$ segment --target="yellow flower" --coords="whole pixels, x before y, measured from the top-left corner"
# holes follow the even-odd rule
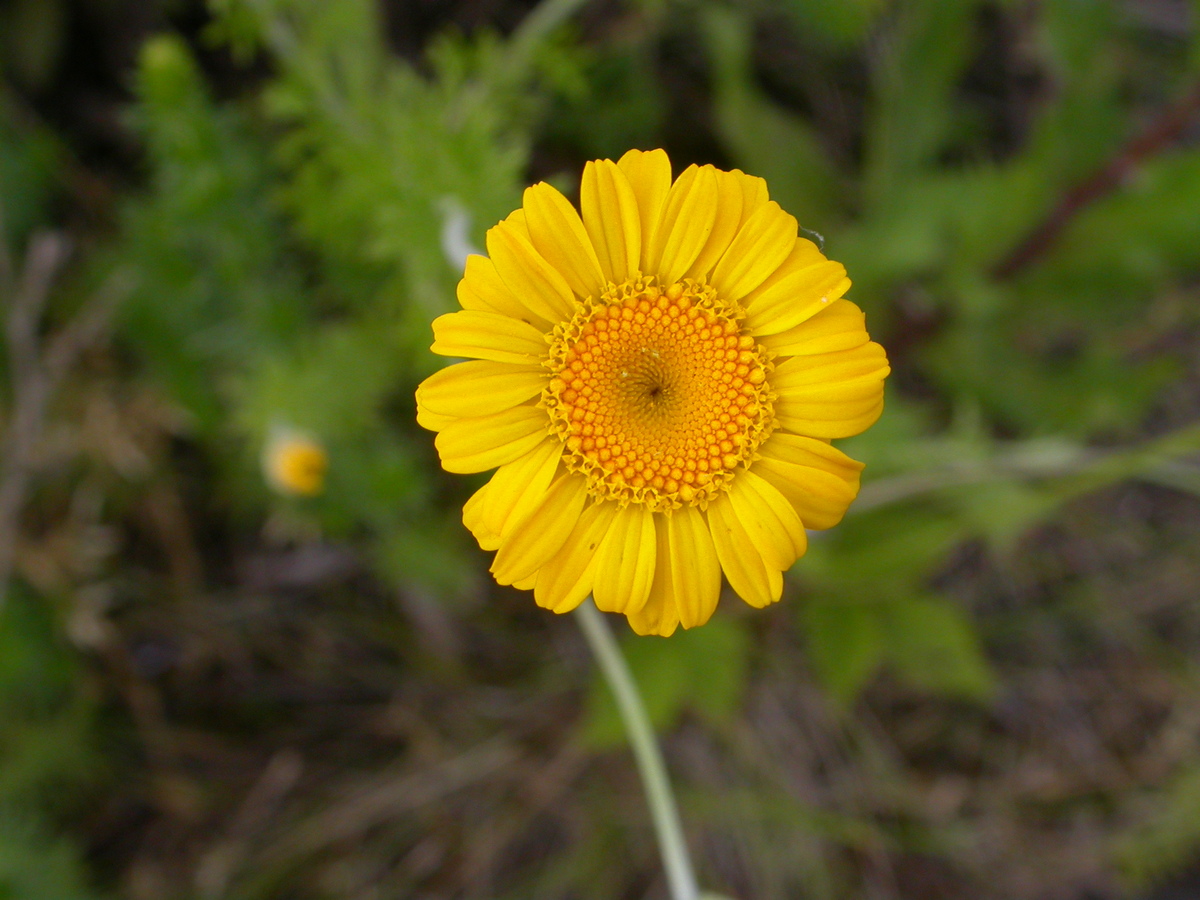
[[[497,551],[491,569],[498,583],[533,590],[536,603],[555,612],[570,611],[591,593],[600,609],[625,614],[635,632],[665,634],[706,623],[717,604],[723,574],[735,592],[755,608],[779,600],[784,572],[806,551],[806,530],[833,527],[857,493],[862,466],[828,443],[863,431],[881,414],[887,356],[865,331],[862,310],[842,297],[850,285],[842,265],[828,260],[769,195],[763,179],[707,166],[688,168],[673,182],[666,152],[632,150],[619,160],[588,162],[581,181],[581,215],[556,189],[542,182],[526,190],[521,208],[487,232],[487,256],[470,256],[457,292],[462,309],[434,321],[434,353],[471,359],[432,374],[417,390],[418,422],[433,432],[444,469],[458,474],[497,470],[464,507],[463,520],[484,549]]]
[[[328,466],[328,456],[323,446],[314,439],[302,433],[287,428],[277,428],[272,434],[263,450],[262,465],[265,477],[272,488],[283,494],[306,496],[315,496],[323,490],[325,477]]]

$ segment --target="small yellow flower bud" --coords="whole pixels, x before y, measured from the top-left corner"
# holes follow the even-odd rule
[[[284,495],[315,496],[322,492],[328,465],[328,454],[322,445],[313,438],[296,431],[281,429],[270,438],[264,449],[262,463],[265,478],[272,488]]]

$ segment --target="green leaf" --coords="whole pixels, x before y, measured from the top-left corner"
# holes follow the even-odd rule
[[[964,519],[976,532],[984,537],[992,548],[1002,553],[1012,550],[1017,540],[1031,528],[1052,513],[1061,501],[1048,491],[1033,487],[1016,480],[1005,480],[976,484],[950,492]]]
[[[0,802],[23,802],[32,796],[40,796],[47,788],[79,783],[94,772],[96,756],[93,744],[94,704],[83,689],[77,657],[58,630],[50,603],[34,595],[17,582],[11,586],[0,614],[0,745]]]
[[[378,541],[373,553],[379,572],[390,582],[402,588],[415,585],[451,605],[481,589],[481,575],[468,559],[468,550],[459,518],[456,514],[442,522],[406,523],[387,532]]]
[[[1165,878],[1181,872],[1191,865],[1200,846],[1200,767],[1192,765],[1179,772],[1161,788],[1144,798],[1144,818],[1131,830],[1114,841],[1112,852],[1119,870],[1132,891],[1141,891]]]
[[[5,602],[0,609],[0,718],[9,723],[17,716],[41,716],[58,708],[69,694],[77,670],[76,661],[61,641],[49,605],[15,585],[7,593]]]
[[[239,417],[249,433],[263,440],[279,424],[311,431],[325,439],[335,436],[343,440],[365,435],[379,428],[381,406],[394,390],[404,363],[393,331],[375,322],[365,321],[327,326],[309,331],[284,352],[261,355],[241,388]]]
[[[666,99],[660,83],[654,76],[656,56],[653,46],[638,45],[601,56],[576,52],[574,56],[576,66],[582,66],[583,91],[577,95],[559,89],[545,126],[546,134],[543,140],[577,148],[579,155],[588,158],[618,158],[631,147],[648,147],[657,145],[662,121],[666,113]]]
[[[855,44],[863,40],[871,26],[887,8],[887,0],[843,0],[833,3],[822,0],[778,0],[777,5],[793,17],[801,33],[808,34],[836,46],[845,46]]]
[[[813,600],[803,606],[802,621],[806,636],[808,656],[819,678],[828,690],[841,702],[848,703],[858,694],[878,668],[885,656],[884,622],[878,605],[854,602],[841,602],[834,600]]]
[[[896,212],[904,207],[893,199],[897,191],[905,191],[917,173],[933,164],[946,144],[956,120],[954,88],[968,61],[973,34],[973,14],[978,4],[975,0],[949,3],[938,0],[916,0],[902,5],[893,29],[885,41],[874,72],[875,90],[869,129],[863,188],[872,205]]]
[[[0,897],[4,900],[88,900],[97,896],[88,888],[82,850],[66,839],[53,836],[29,817],[8,809],[0,808]]]
[[[766,179],[772,196],[785,208],[799,217],[801,226],[827,229],[843,195],[837,174],[810,125],[768,99],[754,82],[750,63],[751,23],[738,13],[711,5],[705,11],[705,34],[715,69],[715,112],[721,137],[739,164],[749,172]]]
[[[135,120],[146,140],[151,169],[152,191],[128,204],[123,211],[124,238],[108,263],[137,273],[133,294],[122,308],[123,333],[153,375],[168,385],[173,399],[191,412],[202,433],[212,433],[222,427],[230,375],[243,371],[258,355],[278,349],[293,338],[313,312],[299,272],[299,263],[286,244],[286,226],[271,200],[273,180],[266,141],[239,110],[214,104],[187,47],[179,39],[163,37],[148,42],[141,55]]]
[[[986,700],[995,690],[994,675],[982,652],[973,624],[961,610],[944,600],[933,598],[913,598],[886,605],[883,618],[887,631],[887,656],[900,675],[917,687],[936,693],[976,700]]]
[[[64,152],[56,138],[47,130],[18,116],[4,97],[0,95],[0,201],[3,213],[1,239],[6,240],[13,249],[23,246],[28,235],[36,227],[46,225],[51,203],[61,182]]]
[[[800,573],[819,587],[829,586],[838,595],[844,594],[877,602],[893,600],[908,596],[927,579],[933,569],[956,544],[972,534],[965,524],[941,510],[910,502],[881,508],[847,518],[833,532],[812,541]]]

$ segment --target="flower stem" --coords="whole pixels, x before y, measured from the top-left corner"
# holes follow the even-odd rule
[[[634,679],[603,616],[589,598],[575,610],[580,626],[612,691],[642,778],[643,787],[652,816],[664,865],[672,900],[698,900],[698,889],[683,834],[680,818],[661,753]]]

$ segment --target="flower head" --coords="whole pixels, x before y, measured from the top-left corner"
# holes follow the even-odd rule
[[[806,551],[806,531],[836,525],[857,492],[861,466],[828,442],[862,432],[880,416],[888,365],[883,349],[868,338],[860,308],[842,298],[850,284],[842,265],[828,260],[769,195],[763,179],[706,166],[688,168],[673,183],[666,153],[632,151],[618,161],[588,162],[581,185],[581,213],[545,182],[526,189],[523,206],[487,233],[487,256],[470,256],[457,294],[463,309],[434,321],[434,353],[470,359],[430,376],[417,390],[418,422],[434,431],[443,467],[452,472],[497,471],[465,505],[463,519],[483,549],[497,551],[491,570],[499,583],[532,590],[539,606],[565,613],[591,593],[600,609],[625,614],[636,632],[663,634],[705,623],[717,605],[723,577],[746,602],[759,608],[780,599],[783,573]]]
[[[313,438],[301,432],[286,427],[275,427],[263,450],[261,462],[265,478],[272,488],[282,494],[311,497],[322,493],[328,464],[328,455],[324,447]]]

